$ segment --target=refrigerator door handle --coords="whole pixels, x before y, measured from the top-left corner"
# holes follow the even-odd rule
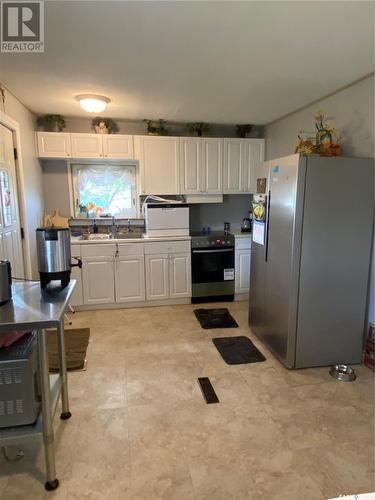
[[[265,257],[265,258],[266,263],[268,259],[268,255],[269,235],[269,229],[270,209],[270,204],[271,192],[269,189],[268,193],[267,202],[266,224],[266,238]]]

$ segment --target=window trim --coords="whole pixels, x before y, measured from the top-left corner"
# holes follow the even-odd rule
[[[68,183],[70,204],[70,215],[73,220],[79,220],[80,218],[76,216],[75,205],[77,197],[74,185],[75,177],[73,173],[73,165],[86,166],[93,166],[134,167],[135,169],[135,188],[134,192],[135,200],[135,216],[132,218],[139,218],[140,209],[139,196],[139,162],[134,160],[128,161],[127,160],[115,161],[101,160],[93,161],[81,160],[77,159],[75,160],[71,160],[67,162]],[[122,219],[125,217],[116,217]],[[86,220],[94,220],[89,218]]]

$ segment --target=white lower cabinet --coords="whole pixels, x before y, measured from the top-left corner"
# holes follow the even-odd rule
[[[146,271],[146,296],[147,300],[164,300],[169,297],[168,270],[168,254],[159,254],[154,255],[145,255]]]
[[[114,260],[117,248],[115,244],[91,244],[87,245],[81,245],[83,296],[85,305],[111,303],[115,302],[114,266]]]
[[[235,293],[249,293],[250,275],[250,249],[247,250],[237,250],[235,257]]]
[[[191,297],[191,259],[190,254],[171,254],[169,257],[169,297],[174,298],[182,298]]]
[[[77,285],[71,301],[71,306],[103,304],[124,303],[152,301],[163,301],[171,299],[191,298],[191,270],[190,241],[179,241],[168,242],[130,243],[119,244],[111,243],[106,244],[96,243],[81,245],[72,245],[72,257],[82,257],[82,272],[78,267],[72,268],[72,278],[77,280]]]
[[[83,297],[82,273],[82,269],[76,266],[71,268],[71,279],[76,280],[76,286],[71,297],[70,301],[70,305],[74,307],[83,305],[84,302]],[[78,263],[73,257],[81,258],[81,249],[80,245],[72,245],[71,249],[72,263]]]
[[[145,288],[144,255],[138,256],[118,257],[115,262],[115,282],[116,302],[136,302],[145,300]]]
[[[187,298],[191,297],[191,270],[190,241],[173,241],[171,242],[160,242],[150,243],[145,245],[146,277],[146,300],[162,300],[180,298]]]
[[[103,258],[88,258],[83,260],[83,265],[82,276],[83,280],[84,302],[86,304],[96,304],[111,303],[115,302],[114,269],[114,264],[113,259]]]
[[[243,238],[236,238],[235,243],[235,294],[245,294],[249,293],[250,283],[250,276],[251,254],[251,236]]]

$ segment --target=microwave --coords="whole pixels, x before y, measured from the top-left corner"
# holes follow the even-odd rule
[[[172,236],[189,236],[189,206],[185,203],[147,203],[145,206],[145,217],[146,235],[149,237]]]

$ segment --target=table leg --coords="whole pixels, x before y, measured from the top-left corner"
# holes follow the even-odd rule
[[[71,413],[69,409],[68,385],[67,376],[67,371],[65,349],[64,329],[63,320],[62,320],[57,330],[57,334],[59,357],[59,368],[62,385],[62,412],[60,418],[63,420],[69,419],[71,417]]]
[[[46,490],[53,490],[57,488],[60,483],[56,477],[54,449],[54,437],[52,421],[52,413],[50,397],[49,367],[46,343],[46,334],[44,329],[38,330],[38,354],[42,408],[43,430],[43,436],[45,453],[46,469],[46,481],[45,486]]]

